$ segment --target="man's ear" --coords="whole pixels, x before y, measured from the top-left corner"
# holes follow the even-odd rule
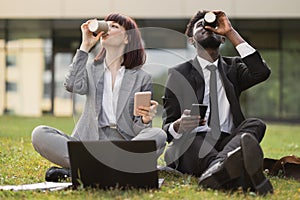
[[[188,43],[192,45],[196,44],[195,43],[194,39],[192,38],[194,37],[189,37],[188,39]]]
[[[222,36],[221,41],[222,44],[224,44],[226,40],[226,37]]]

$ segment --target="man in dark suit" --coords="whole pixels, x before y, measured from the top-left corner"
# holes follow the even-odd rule
[[[165,160],[167,165],[183,173],[199,176],[199,184],[204,187],[216,189],[234,189],[241,186],[246,191],[250,190],[262,195],[274,192],[270,181],[263,175],[263,153],[259,144],[264,137],[266,126],[262,120],[255,118],[246,119],[242,113],[239,98],[241,92],[267,79],[270,74],[270,70],[257,51],[246,42],[232,26],[224,11],[211,11],[208,17],[216,17],[215,25],[205,25],[204,16],[209,11],[199,11],[191,19],[187,27],[186,34],[190,43],[195,46],[198,55],[194,59],[170,68],[163,99],[164,105],[163,128],[167,132],[169,145],[165,154]],[[239,53],[239,57],[225,57],[220,55],[219,48],[225,39],[229,40]],[[190,107],[195,103],[208,105],[206,116],[190,115]],[[212,72],[211,66],[215,66],[217,68]]]

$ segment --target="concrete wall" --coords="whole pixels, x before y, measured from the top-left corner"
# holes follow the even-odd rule
[[[225,0],[222,1],[218,0],[205,1],[197,0],[104,0],[87,0],[81,1],[77,0],[24,0],[8,0],[10,1],[0,0],[0,19],[23,18],[79,18],[102,17],[112,12],[119,12],[137,18],[190,18],[197,10],[204,9],[220,9],[226,11],[230,17],[243,18],[293,18],[300,17],[299,6],[300,8],[300,0],[290,0],[286,1],[278,0]]]
[[[42,113],[41,107],[42,105],[43,83],[42,79],[44,70],[44,60],[43,41],[40,39],[23,39],[25,40],[9,41],[7,44],[7,54],[10,56],[15,56],[16,60],[16,65],[11,67],[7,68],[7,75],[6,79],[8,82],[15,83],[17,87],[17,91],[8,91],[6,98],[6,108],[10,110],[19,115],[28,116],[40,116]]]

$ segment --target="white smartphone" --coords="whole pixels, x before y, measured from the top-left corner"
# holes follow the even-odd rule
[[[136,92],[134,98],[134,116],[138,116],[137,112],[136,114],[136,109],[140,106],[150,106],[151,96],[151,91],[147,91],[143,92]]]

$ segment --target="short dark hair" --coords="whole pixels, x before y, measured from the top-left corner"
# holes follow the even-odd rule
[[[203,16],[208,12],[210,11],[204,10],[200,10],[202,11],[198,11],[190,20],[188,24],[186,29],[185,34],[186,35],[189,37],[192,37],[193,35],[193,29],[196,22],[201,19],[205,17]]]
[[[122,65],[126,67],[124,68],[131,69],[135,67],[142,67],[146,60],[146,55],[142,39],[141,34],[136,23],[131,17],[122,14],[116,13],[115,13],[107,15],[104,20],[107,21],[113,21],[119,24],[124,27],[128,36],[128,43],[125,48],[124,53],[124,59]],[[96,57],[96,60],[103,60],[106,52],[104,47]]]

